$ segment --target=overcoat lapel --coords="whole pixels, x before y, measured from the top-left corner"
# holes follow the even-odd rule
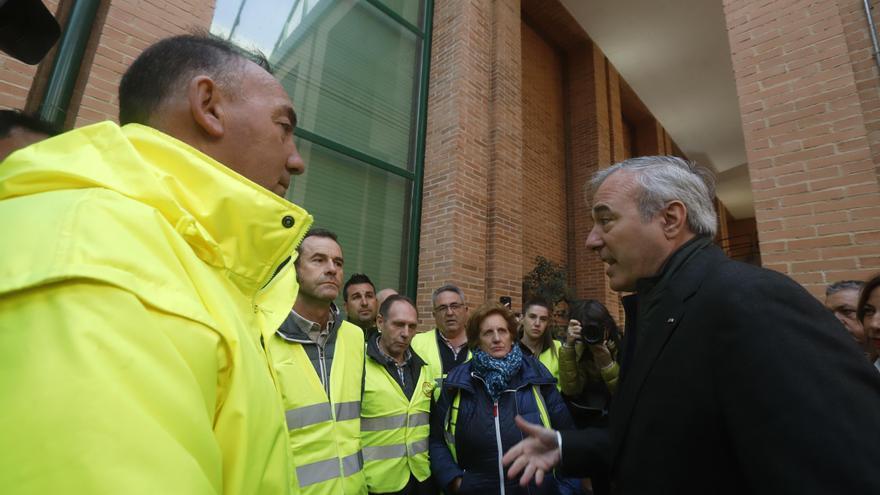
[[[633,412],[637,404],[643,385],[667,343],[686,316],[687,302],[696,292],[709,270],[726,259],[717,247],[704,244],[691,252],[676,266],[669,267],[672,273],[668,273],[647,298],[640,297],[637,318],[638,331],[634,353],[624,365],[627,369],[623,381],[619,383],[610,414],[612,465],[617,460],[627,434]]]

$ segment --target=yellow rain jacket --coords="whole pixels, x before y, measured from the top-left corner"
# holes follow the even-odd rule
[[[289,486],[286,431],[281,401],[264,344],[287,315],[297,291],[291,255],[313,219],[304,210],[278,197],[189,146],[149,127],[104,122],[61,135],[16,152],[0,164],[0,412],[0,490],[5,494],[286,494]]]

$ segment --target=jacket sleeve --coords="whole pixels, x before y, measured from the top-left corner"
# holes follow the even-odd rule
[[[208,327],[146,307],[133,294],[110,285],[81,280],[65,281],[4,296],[0,301],[0,405],[5,420],[0,421],[0,485],[6,495],[77,492],[96,494],[134,493],[143,494],[167,493],[218,494],[222,492],[222,457],[212,432],[219,368],[218,338]]]
[[[608,476],[610,469],[610,437],[607,429],[593,427],[580,430],[570,430],[561,432],[562,443],[560,471],[567,476],[578,477]]]
[[[619,363],[614,360],[609,368],[600,370],[601,375],[603,380],[606,384],[609,391],[613,394],[616,390],[617,383],[620,369]]]
[[[455,478],[464,476],[464,472],[453,459],[452,454],[448,447],[444,436],[445,424],[445,419],[453,398],[452,390],[444,387],[437,402],[433,404],[430,419],[429,453],[431,468],[431,473],[437,483],[444,491]]]
[[[575,348],[564,345],[559,348],[559,376],[560,388],[563,394],[570,397],[576,397],[582,392],[584,385],[584,378],[578,366],[578,353]]]

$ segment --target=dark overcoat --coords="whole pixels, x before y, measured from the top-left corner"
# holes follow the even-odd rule
[[[730,260],[708,239],[696,238],[674,254],[656,279],[638,281],[637,296],[626,297],[627,328],[622,351],[622,373],[610,415],[610,446],[603,452],[602,438],[591,431],[563,435],[563,464],[568,470],[610,460],[614,492],[629,494],[849,494],[880,494],[880,376],[835,317],[799,285],[781,273]]]

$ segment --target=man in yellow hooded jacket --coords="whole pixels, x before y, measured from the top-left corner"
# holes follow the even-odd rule
[[[288,97],[263,60],[250,57],[225,42],[203,36],[189,35],[165,39],[147,49],[124,75],[120,88],[120,127],[108,121],[75,130],[15,152],[0,165],[0,331],[0,485],[4,494],[277,494],[289,491],[289,472],[283,409],[265,343],[284,319],[297,290],[291,255],[312,221],[306,212],[282,198],[293,174],[301,173],[304,166],[292,139],[297,116]]]

